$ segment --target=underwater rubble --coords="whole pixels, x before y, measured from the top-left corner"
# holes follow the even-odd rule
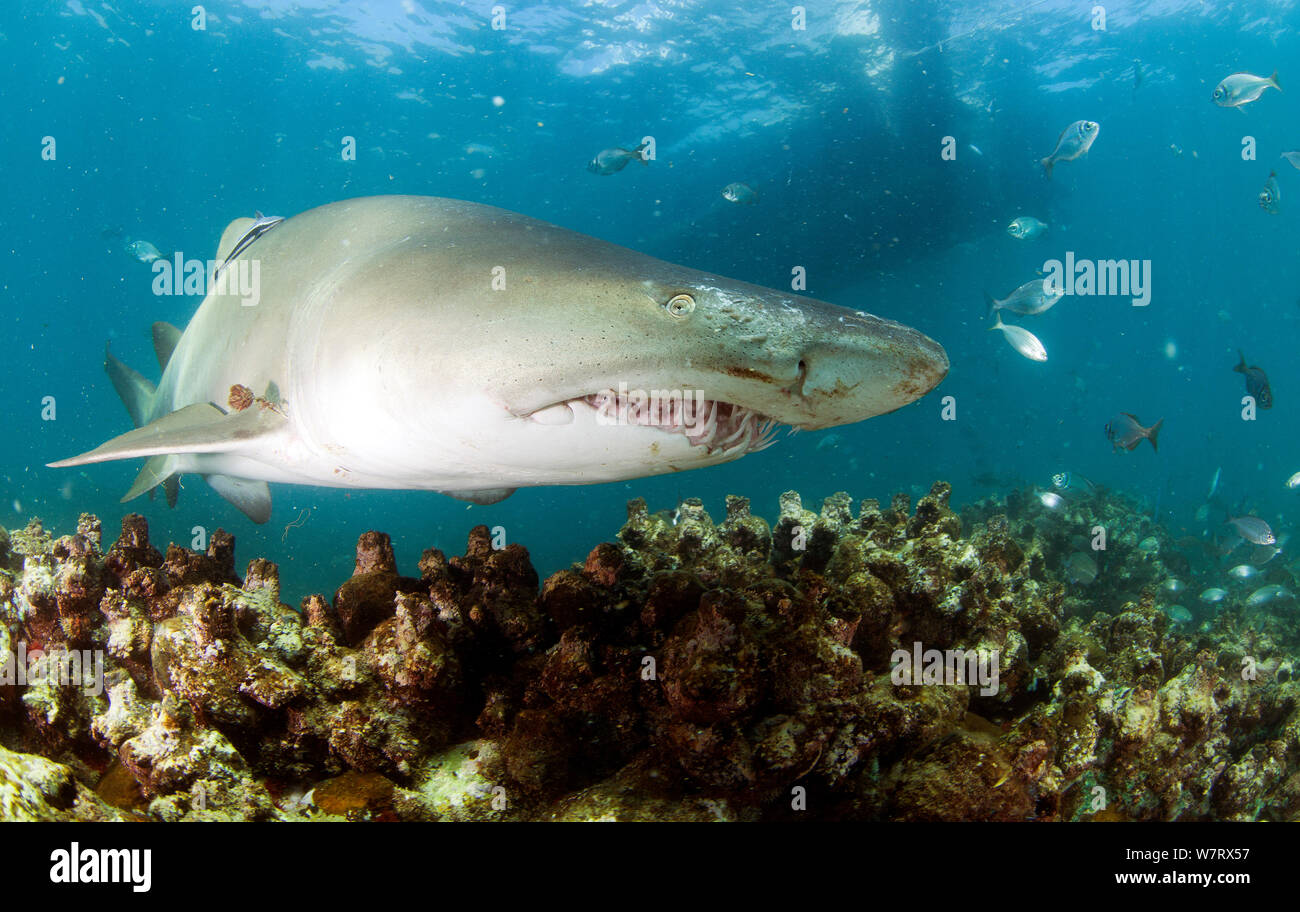
[[[277,566],[259,558],[236,575],[233,537],[217,531],[204,552],[152,546],[144,517],[129,514],[106,549],[99,520],[84,514],[74,534],[53,539],[37,521],[0,537],[0,655],[7,656],[0,696],[0,818],[35,820],[931,820],[1292,820],[1300,818],[1300,707],[1291,669],[1300,645],[1293,618],[1248,610],[1239,596],[1191,621],[1173,621],[1161,582],[1190,568],[1176,542],[1119,496],[1097,496],[1052,511],[1026,491],[952,510],[943,481],[915,503],[899,494],[886,506],[836,493],[814,514],[793,491],[782,496],[775,525],[751,513],[748,499],[728,496],[720,524],[695,499],[660,514],[634,499],[616,541],[597,545],[582,562],[540,581],[523,546],[495,548],[487,527],[472,529],[464,555],[425,550],[412,577],[401,574],[388,536],[367,531],[357,543],[355,573],[329,598],[313,594],[297,610],[280,602]],[[996,657],[996,687],[986,680],[898,677],[925,649]],[[44,674],[23,674],[34,656],[45,656]]]

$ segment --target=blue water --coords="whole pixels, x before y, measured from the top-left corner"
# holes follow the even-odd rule
[[[1278,153],[1300,146],[1300,51],[1295,3],[1106,2],[1106,30],[1092,29],[1091,5],[1074,2],[806,2],[807,29],[792,30],[788,6],[707,2],[505,3],[507,28],[491,29],[492,4],[383,0],[207,4],[206,30],[191,28],[191,3],[6,0],[0,18],[4,239],[0,278],[4,301],[0,525],[21,525],[33,514],[62,534],[83,510],[101,515],[111,540],[137,465],[122,462],[62,471],[43,467],[129,429],[128,419],[100,367],[105,339],[121,359],[156,378],[148,326],[157,319],[185,326],[200,298],[153,296],[151,270],[122,251],[127,238],[210,257],[227,222],[259,211],[287,216],[338,199],[384,193],[443,195],[501,206],[687,265],[772,287],[788,287],[792,265],[808,269],[808,294],[910,323],[946,346],[953,370],[936,392],[902,411],[858,425],[796,436],[726,467],[600,486],[522,490],[499,506],[471,506],[434,494],[275,487],[272,522],[256,527],[191,475],[176,510],[142,498],[129,505],[149,517],[155,543],[191,542],[195,526],[234,532],[240,565],[260,555],[279,562],[288,598],[331,589],[350,573],[354,538],[370,527],[390,532],[407,573],[425,546],[459,554],[473,524],[503,525],[545,574],[581,557],[620,528],[627,498],[643,495],[656,510],[696,495],[719,517],[725,493],[743,493],[773,519],[779,492],[795,487],[813,507],[834,490],[883,499],[949,479],[958,503],[1072,470],[1144,502],[1179,533],[1202,531],[1193,516],[1220,466],[1224,499],[1286,531],[1298,514],[1285,480],[1300,467],[1297,450],[1300,176]],[[983,288],[1002,296],[1069,251],[1080,258],[1150,260],[1153,299],[1142,309],[1119,297],[1070,297],[1040,317],[1009,317],[1040,336],[1050,360],[1030,363],[984,327]],[[1237,70],[1267,75],[1277,67],[1282,88],[1237,112],[1209,100],[1216,82]],[[1102,427],[1117,410],[1164,422],[1159,448],[1113,454]],[[1070,121],[1098,120],[1102,132],[1086,159],[1059,164],[1049,182],[1037,165]],[[648,136],[657,138],[657,161],[602,177],[584,167],[599,150]],[[1243,422],[1236,349],[1269,372],[1277,405]],[[1004,225],[1022,213],[1050,223],[1050,234],[1034,243],[1009,238]],[[1256,198],[1274,168],[1283,192],[1281,214],[1264,213]],[[718,191],[738,179],[762,194],[756,206],[730,205]],[[942,396],[956,397],[956,421],[940,421]],[[342,137],[357,137],[357,160],[341,161]],[[55,138],[57,158],[42,160],[42,137]],[[957,160],[942,159],[943,137],[955,138]],[[41,420],[44,397],[55,397],[55,421]],[[1258,160],[1242,160],[1248,135]]]

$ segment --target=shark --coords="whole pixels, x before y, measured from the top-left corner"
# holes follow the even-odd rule
[[[944,378],[950,365],[943,347],[916,329],[864,312],[679,266],[527,216],[474,202],[393,194],[328,203],[289,218],[236,219],[223,232],[205,297],[185,329],[154,323],[152,336],[162,378],[156,384],[106,351],[105,368],[136,428],[77,456],[48,464],[60,468],[144,457],[146,461],[122,502],[162,487],[174,506],[179,476],[196,473],[255,523],[270,519],[272,483],[435,491],[475,503],[496,503],[525,486],[594,484],[695,469],[731,461],[769,447],[779,429],[816,429],[852,423],[894,411],[924,396]],[[239,277],[257,279],[253,295]]]

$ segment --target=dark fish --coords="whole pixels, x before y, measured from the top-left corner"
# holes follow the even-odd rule
[[[1143,427],[1137,417],[1130,413],[1120,413],[1105,425],[1107,439],[1112,443],[1114,451],[1122,448],[1128,451],[1135,449],[1144,438],[1151,443],[1153,450],[1158,452],[1157,437],[1163,423],[1162,418],[1150,427]]]
[[[1260,408],[1267,409],[1274,403],[1269,382],[1265,372],[1257,366],[1247,366],[1243,353],[1239,349],[1240,363],[1234,367],[1234,371],[1245,374],[1247,393],[1255,399],[1256,403]]]
[[[1268,523],[1256,516],[1240,516],[1227,519],[1227,523],[1232,525],[1243,539],[1255,545],[1275,545],[1276,539]]]
[[[631,161],[635,160],[644,165],[648,165],[648,160],[643,153],[649,146],[649,142],[644,142],[634,150],[618,147],[603,150],[588,163],[587,170],[592,173],[600,175],[609,175],[620,171]]]
[[[1135,58],[1133,62],[1133,70],[1134,74],[1133,91],[1136,92],[1143,82],[1144,75],[1140,59]]]
[[[751,205],[757,203],[759,197],[757,191],[746,184],[739,182],[733,182],[722,189],[721,195],[730,202],[747,205]]]
[[[255,211],[255,218],[251,224],[237,241],[221,264],[222,268],[236,258],[256,240],[286,219],[282,217],[274,216],[265,216],[259,211]]]
[[[1280,203],[1281,195],[1280,186],[1278,182],[1276,172],[1272,170],[1264,189],[1258,194],[1258,201],[1261,208],[1273,215],[1280,214]]]

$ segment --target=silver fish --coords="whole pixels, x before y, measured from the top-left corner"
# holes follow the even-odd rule
[[[1262,571],[1255,567],[1247,564],[1240,564],[1228,571],[1229,575],[1239,580],[1244,581],[1252,580],[1262,575]]]
[[[1043,506],[1048,509],[1055,510],[1060,509],[1066,502],[1064,498],[1055,492],[1043,492],[1039,494],[1039,499]]]
[[[1173,594],[1179,594],[1186,590],[1186,584],[1175,578],[1169,578],[1162,585],[1162,589]]]
[[[1047,354],[1041,342],[1035,335],[1019,326],[1002,323],[1001,314],[998,312],[996,324],[988,329],[993,330],[1002,330],[1007,341],[1019,354],[1028,359],[1044,363],[1047,359]]]
[[[635,160],[644,165],[648,165],[648,160],[643,152],[650,145],[646,142],[631,150],[620,147],[614,147],[603,150],[594,157],[587,165],[587,171],[599,175],[608,175],[620,171],[630,162]]]
[[[1088,497],[1095,494],[1095,485],[1088,479],[1077,472],[1063,472],[1052,475],[1052,484],[1057,491],[1067,496],[1082,497]]]
[[[1287,480],[1286,485],[1287,488],[1293,490],[1300,488],[1300,472],[1295,473]]]
[[[1073,161],[1086,154],[1099,134],[1099,123],[1080,119],[1072,123],[1063,130],[1053,151],[1049,156],[1040,160],[1047,177],[1050,178],[1055,163],[1059,161]]]
[[[1220,602],[1227,596],[1228,592],[1221,588],[1216,587],[1204,590],[1199,597],[1201,601],[1207,604],[1216,604]]]
[[[1213,91],[1212,96],[1214,103],[1222,107],[1238,107],[1257,100],[1267,88],[1271,87],[1280,90],[1276,69],[1270,77],[1266,78],[1247,73],[1232,74],[1220,82]]]
[[[143,263],[151,263],[156,260],[160,259],[162,255],[155,245],[145,240],[136,240],[128,242],[125,246],[125,251]]]
[[[1271,545],[1276,543],[1276,539],[1267,522],[1255,516],[1231,517],[1225,521],[1234,527],[1239,535],[1248,542],[1259,545]]]
[[[984,295],[988,316],[992,316],[996,311],[1005,309],[1022,315],[1039,315],[1050,309],[1064,297],[1064,293],[1056,291],[1048,292],[1043,279],[1034,279],[1021,285],[1003,299],[999,300],[994,298],[985,290]]]
[[[1271,214],[1280,214],[1281,194],[1280,187],[1275,170],[1270,175],[1264,189],[1259,193],[1258,200],[1260,207]]]
[[[1165,612],[1170,619],[1177,623],[1182,624],[1190,623],[1193,619],[1193,616],[1189,610],[1183,606],[1179,605],[1171,605],[1164,608]]]
[[[748,185],[740,182],[734,182],[724,187],[721,193],[724,199],[734,203],[752,205],[758,201],[758,193]]]
[[[1031,216],[1018,216],[1008,225],[1007,232],[1015,239],[1032,240],[1042,235],[1048,228],[1047,224]]]
[[[1278,599],[1294,598],[1293,594],[1283,586],[1279,584],[1270,584],[1255,590],[1247,599],[1245,604],[1249,607],[1259,607]]]

